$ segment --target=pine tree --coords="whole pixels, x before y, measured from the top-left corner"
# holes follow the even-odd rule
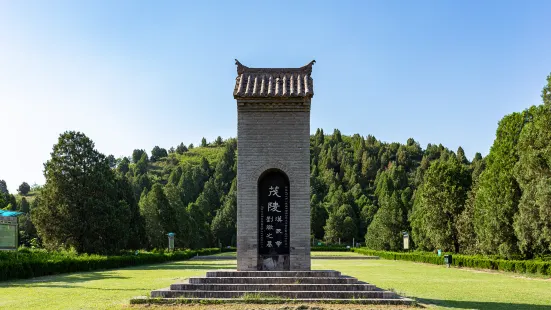
[[[457,228],[457,223],[459,215],[464,211],[468,192],[471,185],[471,176],[469,170],[454,157],[449,157],[447,161],[440,160],[432,163],[425,175],[423,184],[416,195],[416,200],[414,205],[411,223],[413,235],[413,239],[420,248],[428,250],[440,249],[450,251],[459,252],[460,246]]]
[[[478,249],[484,254],[500,254],[504,256],[508,256],[518,253],[517,240],[513,227],[513,219],[518,210],[518,206],[521,194],[520,188],[513,174],[513,169],[519,158],[517,150],[517,145],[520,133],[524,125],[526,117],[525,113],[514,113],[504,117],[499,123],[495,140],[486,159],[487,169],[480,175],[479,184],[474,203],[474,226],[479,242]]]
[[[459,145],[457,152],[456,157],[458,161],[462,164],[469,164],[469,163],[465,155],[463,148],[460,146]]]
[[[146,150],[141,149],[135,149],[132,154],[132,161],[133,163],[137,163],[141,158],[142,160],[143,155],[145,154],[147,158],[147,155],[145,151]]]
[[[129,211],[127,203],[117,200],[115,178],[104,155],[94,149],[94,143],[82,133],[76,132],[65,132],[60,137],[51,154],[51,159],[46,162],[45,171],[46,183],[41,193],[40,204],[32,211],[32,219],[45,246],[49,248],[68,247],[74,247],[78,252],[95,253],[107,253],[117,251],[126,247],[128,226]]]
[[[183,143],[183,142],[179,144],[176,149],[176,153],[180,154],[180,155],[188,151],[188,149]],[[192,144],[191,143],[190,148],[193,148]]]
[[[26,182],[24,182],[19,186],[18,191],[21,195],[25,196],[29,193],[30,189],[30,185]]]
[[[129,167],[130,161],[127,157],[123,157],[119,163],[117,167],[117,171],[122,175],[127,175],[125,174],[129,171]]]
[[[518,212],[514,217],[514,227],[520,250],[524,255],[530,258],[539,255],[551,254],[551,142],[551,74],[547,79],[547,84],[542,91],[543,106],[531,107],[525,114],[530,117],[522,129],[518,142],[518,148],[519,159],[514,168],[514,175],[522,191],[522,195],[518,207]]]
[[[167,233],[177,231],[178,227],[176,212],[170,204],[160,184],[154,184],[149,192],[145,191],[142,194],[139,205],[145,220],[145,227],[148,243],[150,248],[167,248]]]
[[[29,213],[30,210],[30,206],[25,197],[22,197],[20,202],[18,206],[18,211],[25,213]]]
[[[237,233],[236,226],[237,228],[237,184],[235,178],[228,194],[225,198],[222,206],[212,221],[211,228],[212,234],[215,240],[220,242],[224,245],[236,245]]]

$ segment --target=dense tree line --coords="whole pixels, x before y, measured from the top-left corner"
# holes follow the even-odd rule
[[[478,152],[470,162],[460,146],[455,152],[439,144],[428,144],[424,150],[412,137],[405,144],[383,142],[370,135],[343,135],[336,129],[329,135],[319,128],[310,140],[312,238],[331,243],[350,243],[353,239],[364,242],[371,249],[399,251],[402,247],[402,234],[407,232],[411,235],[414,248],[429,251],[440,249],[457,253],[482,254],[529,258],[551,254],[551,75],[542,92],[542,104],[504,117],[498,124],[495,141],[485,159]],[[218,138],[209,144],[203,137],[200,149],[181,143],[167,150],[156,145],[148,155],[146,150],[136,148],[129,157],[106,156],[95,150],[93,142],[81,132],[66,132],[61,135],[45,168],[46,183],[32,203],[9,194],[5,182],[0,181],[0,207],[17,209],[32,215],[25,218],[29,236],[34,233],[47,248],[72,247],[83,252],[111,252],[124,249],[166,247],[166,233],[176,232],[176,245],[183,247],[195,248],[236,244],[236,140]],[[199,150],[213,149],[217,156],[202,156]],[[23,183],[18,190],[23,196],[29,189]]]

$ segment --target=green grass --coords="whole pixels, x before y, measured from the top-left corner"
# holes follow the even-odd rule
[[[337,257],[354,256],[359,257],[364,256],[364,255],[352,252],[328,252],[320,251],[318,252],[311,252],[311,256],[313,257],[317,257],[332,256]],[[236,252],[225,252],[221,253],[218,253],[212,256],[225,256],[230,257],[228,256],[236,257]]]
[[[188,163],[194,165],[200,164],[202,158],[206,158],[208,160],[210,168],[214,169],[224,153],[224,146],[208,146],[206,147],[197,147],[186,152],[180,155],[176,153],[169,154],[169,157],[160,159],[155,162],[150,162],[148,169],[149,176],[158,181],[164,184],[168,179],[171,171],[179,165]]]
[[[177,155],[181,163],[189,162],[199,164],[202,156],[204,157],[209,161],[210,165],[215,167],[218,162],[223,154],[224,150],[223,146],[218,147],[212,146],[214,147],[197,147],[188,151],[181,155]]]
[[[218,253],[211,256],[216,256],[231,257],[229,256],[233,257],[236,257],[236,252],[221,252],[223,253]]]
[[[490,272],[453,268],[448,269],[442,266],[416,263],[404,261],[378,260],[312,260],[313,269],[334,269],[386,289],[392,289],[398,293],[417,298],[421,303],[434,304],[455,309],[551,309],[551,279],[537,278],[526,278],[513,273]],[[0,282],[0,309],[120,309],[125,307],[131,297],[146,295],[153,289],[162,288],[191,276],[202,276],[209,269],[235,269],[235,261],[206,261],[193,260],[171,263],[140,266],[109,271],[89,272],[4,282]],[[239,309],[239,308],[211,306],[203,309]],[[223,253],[219,255],[230,255],[235,253]],[[274,309],[282,308],[274,305]],[[360,307],[352,306],[354,310]]]
[[[364,256],[364,255],[352,252],[332,252],[318,251],[314,251],[316,252],[311,252],[311,256],[314,257],[326,256],[341,257],[348,257],[352,256],[353,257],[360,256]]]
[[[446,268],[442,266],[402,261],[382,260],[312,260],[312,269],[335,269],[340,271],[344,274],[353,276],[382,288],[392,290],[403,295],[416,298],[420,302],[458,309],[551,309],[551,279],[522,277],[517,274],[511,273],[492,272],[454,268]]]
[[[131,297],[148,295],[151,290],[167,287],[171,284],[192,276],[204,275],[207,270],[226,268],[235,268],[235,261],[182,261],[169,263],[152,265],[145,265],[114,270],[77,273],[53,276],[41,277],[23,280],[0,282],[0,309],[121,309],[123,305],[127,305]]]
[[[19,204],[22,198],[25,197],[25,198],[30,205],[33,202],[40,192],[41,191],[31,191],[26,195],[15,194],[16,200],[18,204]]]

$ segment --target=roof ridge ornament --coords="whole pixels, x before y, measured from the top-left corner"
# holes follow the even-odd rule
[[[244,74],[242,73],[246,70],[244,69],[248,69],[248,67],[243,65],[236,59],[235,58],[235,63],[237,66],[237,71],[238,75]]]
[[[312,60],[311,62],[306,65],[300,68],[303,69],[309,74],[307,75],[310,75],[312,70],[312,66],[316,63],[316,60]]]

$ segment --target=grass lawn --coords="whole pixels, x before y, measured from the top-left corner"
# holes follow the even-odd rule
[[[353,252],[331,252],[317,251],[313,251],[315,252],[311,252],[311,256],[314,257],[319,257],[330,256],[334,257],[347,256],[364,256],[364,255]],[[212,256],[236,257],[236,252],[222,252],[224,253],[219,253]]]
[[[332,252],[318,251],[315,251],[311,252],[311,257],[326,256],[338,257],[343,256],[364,256],[364,255],[353,252]]]
[[[551,279],[537,278],[526,278],[519,274],[481,271],[468,269],[448,268],[442,266],[410,262],[379,259],[380,260],[312,260],[312,269],[332,269],[339,270],[344,274],[353,276],[382,288],[391,289],[403,295],[416,298],[421,303],[431,304],[458,309],[551,309]]]
[[[122,305],[126,305],[131,297],[148,295],[151,290],[166,287],[173,283],[178,282],[188,277],[204,275],[207,270],[224,268],[228,269],[235,268],[235,261],[197,261],[190,260],[152,265],[145,265],[114,270],[77,273],[44,277],[22,280],[0,282],[0,309],[121,309]]]
[[[525,278],[517,274],[488,272],[460,269],[401,261],[377,260],[337,260],[313,260],[313,269],[334,269],[387,289],[393,289],[398,293],[417,298],[421,303],[432,304],[458,309],[551,309],[551,279],[535,278]],[[0,282],[0,309],[114,309],[129,308],[128,301],[133,296],[147,295],[152,289],[162,288],[191,276],[199,276],[212,269],[235,269],[235,261],[215,260],[210,261],[193,260],[170,263],[126,268],[117,270],[79,273],[5,282]],[[184,306],[184,309],[298,309],[297,305],[288,306],[280,305],[240,305],[200,306]],[[310,309],[343,309],[343,305],[323,305],[316,308],[312,305]],[[349,309],[382,309],[380,307],[352,305]],[[171,309],[171,307],[159,307],[159,309]],[[154,308],[142,306],[138,309]],[[221,253],[227,255],[232,253]]]

